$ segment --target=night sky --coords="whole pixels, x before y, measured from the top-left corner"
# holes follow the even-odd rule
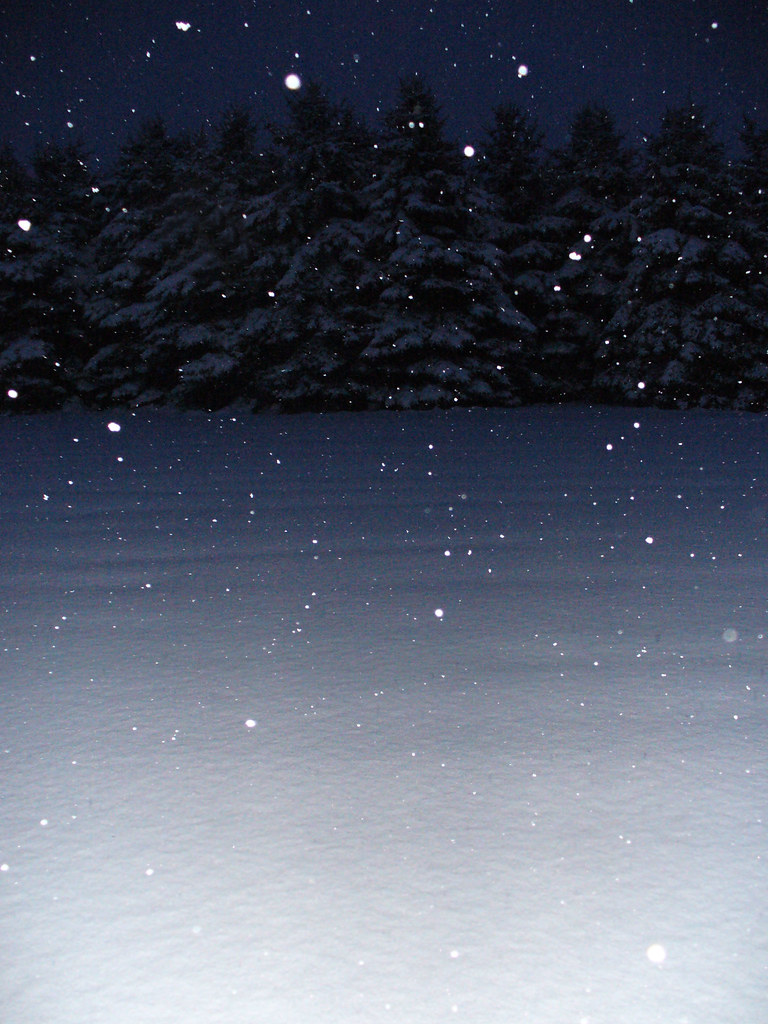
[[[632,143],[656,129],[664,108],[694,99],[719,126],[719,137],[732,148],[746,112],[762,126],[768,126],[768,3],[745,0],[410,0],[399,3],[355,0],[35,0],[0,0],[0,137],[26,158],[38,142],[83,138],[94,157],[107,164],[141,121],[161,113],[173,129],[199,127],[234,103],[249,103],[258,121],[281,119],[285,109],[285,76],[292,72],[324,82],[333,98],[346,100],[371,123],[393,104],[399,77],[419,71],[438,95],[451,137],[461,144],[476,143],[494,105],[508,100],[533,114],[552,145],[561,142],[574,111],[588,101],[607,105]]]

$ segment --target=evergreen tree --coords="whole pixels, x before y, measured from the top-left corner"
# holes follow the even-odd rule
[[[747,120],[740,137],[744,150],[744,156],[735,169],[735,181],[740,200],[735,218],[734,233],[738,241],[749,256],[748,263],[743,261],[746,289],[745,303],[752,331],[756,337],[756,354],[752,383],[742,390],[741,402],[748,407],[765,408],[768,404],[766,362],[764,356],[768,354],[768,129],[758,129],[754,122]]]
[[[747,212],[748,216],[753,219],[760,230],[768,230],[768,129],[759,129],[753,120],[747,118],[739,137],[744,150],[744,155],[738,166],[737,173],[737,181],[740,186],[743,201],[742,210]]]
[[[99,226],[101,214],[98,190],[89,171],[83,146],[75,144],[64,147],[46,146],[34,154],[32,178],[24,176],[17,164],[6,155],[2,175],[9,190],[4,201],[4,226],[7,243],[0,268],[0,289],[7,318],[4,322],[2,355],[0,359],[0,386],[6,395],[9,389],[19,392],[16,408],[55,408],[76,397],[80,373],[93,348],[84,321],[84,307],[92,275],[88,247]]]
[[[224,286],[204,288],[200,282],[217,278],[217,255],[206,232],[211,204],[204,185],[208,148],[204,136],[170,137],[161,119],[146,123],[122,152],[114,175],[108,186],[110,219],[95,245],[98,275],[88,314],[101,339],[101,348],[85,369],[84,394],[87,400],[101,405],[116,402],[135,404],[172,400],[184,403],[190,390],[197,396],[201,377],[199,365],[188,386],[184,370],[202,360],[212,396],[216,395],[221,336],[215,328]]]
[[[488,130],[484,156],[482,180],[497,199],[497,212],[501,221],[495,232],[499,239],[509,249],[526,236],[529,225],[540,210],[544,193],[542,175],[541,146],[543,135],[534,121],[518,107],[511,104],[501,104],[494,109],[492,123]]]
[[[372,406],[407,407],[454,404],[503,404],[519,401],[527,386],[524,376],[525,348],[534,329],[503,289],[502,252],[482,236],[482,212],[473,205],[471,183],[456,149],[445,140],[443,121],[431,90],[418,77],[402,82],[397,103],[386,118],[380,143],[376,178],[367,191],[370,209],[367,251],[373,265],[363,284],[365,300],[377,309],[377,317],[361,359],[359,380]]]
[[[595,352],[610,314],[614,289],[621,279],[630,253],[633,221],[628,206],[633,184],[633,157],[616,128],[611,114],[604,108],[587,105],[577,112],[570,127],[567,145],[554,153],[548,171],[548,208],[534,220],[533,230],[538,242],[539,265],[535,274],[540,300],[537,312],[539,327],[538,377],[543,398],[583,398],[589,393],[594,372]]]
[[[518,107],[504,103],[493,110],[493,122],[488,129],[479,179],[482,187],[474,203],[483,218],[482,235],[500,250],[504,289],[512,298],[516,306],[537,330],[551,302],[546,270],[552,261],[550,250],[539,236],[546,198],[545,167],[541,146],[543,136],[535,122]],[[531,334],[529,338],[530,364],[526,368],[526,378],[536,379],[535,357],[539,344]]]
[[[616,312],[606,327],[596,383],[600,394],[615,400],[643,401],[682,407],[697,405],[754,408],[765,407],[766,335],[749,289],[750,253],[743,243],[737,217],[739,197],[719,146],[695,104],[666,112],[659,132],[651,141],[642,194],[632,207],[639,228],[627,274],[616,293]]]
[[[8,146],[0,148],[0,324],[0,408],[18,408],[19,397],[26,407],[34,407],[36,400],[36,382],[31,393],[29,385],[35,379],[36,373],[30,379],[19,376],[19,359],[24,348],[31,345],[22,341],[25,331],[25,319],[20,308],[20,301],[28,276],[27,259],[29,249],[26,232],[32,228],[30,218],[33,214],[33,189],[29,175]]]
[[[271,164],[259,147],[259,132],[248,108],[230,108],[215,127],[210,145],[201,145],[195,150],[193,183],[199,222],[176,266],[169,267],[171,289],[183,283],[183,300],[175,303],[176,344],[180,359],[180,381],[173,398],[182,404],[213,409],[239,398],[243,389],[241,351],[244,338],[262,330],[267,306],[266,296],[259,293],[250,271],[254,253],[247,225],[252,200],[271,184]]]
[[[244,397],[257,408],[320,409],[514,403],[534,399],[592,398],[671,405],[768,409],[768,132],[747,121],[741,136],[745,156],[728,163],[695,104],[667,111],[640,170],[606,110],[588,105],[576,114],[565,146],[543,158],[539,128],[521,110],[508,104],[496,108],[482,158],[466,161],[446,138],[442,116],[431,90],[417,76],[404,81],[377,137],[313,82],[288,95],[287,122],[271,126],[264,146],[248,109],[233,108],[206,134],[170,136],[161,120],[147,123],[126,147],[101,192],[90,174],[82,146],[44,147],[28,172],[7,148],[0,150],[0,408],[54,408],[78,398],[92,404],[162,402],[215,408]]]
[[[346,107],[333,104],[318,83],[309,83],[290,95],[287,124],[273,127],[268,159],[272,168],[272,188],[256,198],[248,223],[258,255],[251,268],[251,277],[272,301],[260,331],[243,342],[243,374],[249,382],[249,394],[259,406],[276,404],[287,409],[350,407],[356,403],[350,388],[350,368],[363,346],[361,335],[373,312],[361,299],[360,282],[365,261],[362,236],[365,207],[361,191],[370,178],[372,145],[369,134]]]

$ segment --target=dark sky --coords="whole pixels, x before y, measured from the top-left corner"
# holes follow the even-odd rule
[[[322,80],[336,99],[345,98],[371,122],[393,102],[399,77],[419,71],[438,94],[451,136],[461,144],[476,142],[495,104],[511,100],[536,116],[551,143],[559,143],[576,108],[587,101],[607,104],[632,142],[655,129],[665,106],[696,100],[720,127],[720,138],[732,146],[745,112],[768,126],[768,2],[743,0],[405,0],[401,3],[349,0],[0,0],[0,136],[26,157],[38,141],[83,137],[94,155],[109,163],[120,143],[146,118],[162,113],[173,128],[199,126],[234,102],[250,102],[258,120],[281,118],[284,110],[285,76],[291,72]]]

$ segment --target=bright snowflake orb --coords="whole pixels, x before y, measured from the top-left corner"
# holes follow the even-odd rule
[[[286,87],[290,90],[295,91],[301,88],[302,83],[299,74],[292,73],[287,75],[284,81]]]
[[[652,943],[646,951],[646,954],[651,963],[657,964],[661,964],[666,960],[667,952],[664,946],[658,943]]]
[[[115,433],[119,432],[121,429],[121,425],[113,421],[107,424],[107,428],[110,432]]]
[[[249,729],[253,729],[256,725],[256,721],[250,718],[245,721],[245,726]]]
[[[650,545],[654,544],[654,540],[653,536],[648,535],[645,539],[645,542]]]
[[[470,145],[465,145],[463,152],[466,158],[470,158],[474,157],[475,153],[474,147]]]
[[[528,75],[528,68],[526,64],[521,64],[518,68],[518,72],[517,72],[519,79]]]
[[[17,223],[19,228],[23,231],[28,232],[31,228],[31,222],[27,219],[20,219]]]
[[[7,397],[11,399],[15,399],[18,398],[18,391],[12,388],[7,390]]]
[[[439,619],[443,618],[444,614],[444,612],[442,608],[437,608],[434,612],[435,617]]]
[[[183,32],[187,32],[191,27],[190,23],[185,22],[181,21],[177,21],[176,24],[177,29]]]

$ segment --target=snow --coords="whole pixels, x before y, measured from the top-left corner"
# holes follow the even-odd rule
[[[106,415],[74,413],[0,419],[4,551],[0,571],[0,753],[3,794],[0,836],[1,985],[4,1024],[190,1024],[400,1022],[703,1024],[762,1020],[768,983],[768,671],[766,416],[551,407],[508,410],[281,417],[156,411],[121,414],[119,434]]]

